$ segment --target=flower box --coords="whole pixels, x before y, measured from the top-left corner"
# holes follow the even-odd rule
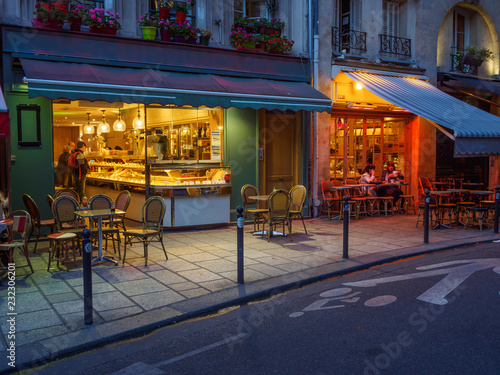
[[[279,34],[278,35],[278,36],[282,36],[281,35],[282,30],[278,28],[267,26],[261,26],[259,30],[260,34],[271,35]]]
[[[182,36],[178,35],[174,35],[173,37],[173,41],[177,43],[190,44],[196,44],[197,38],[189,37],[191,38],[186,39]]]
[[[93,33],[105,35],[116,35],[118,30],[118,28],[111,27],[105,26],[102,27],[90,26],[90,32]]]
[[[467,65],[480,67],[482,65],[483,61],[483,60],[469,53],[467,53],[464,57],[464,64],[468,64]]]
[[[252,42],[244,42],[239,45],[236,45],[236,48],[240,50],[252,51],[259,52],[264,52],[265,50],[265,44],[259,44]]]
[[[35,18],[33,20],[33,26],[36,28],[47,29],[58,30],[62,30],[63,26],[63,24],[58,25],[56,21],[54,20],[49,21],[47,24],[42,21]]]

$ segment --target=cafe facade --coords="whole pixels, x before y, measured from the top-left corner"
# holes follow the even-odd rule
[[[163,195],[168,206],[163,225],[170,228],[225,223],[236,219],[236,206],[242,205],[240,190],[244,184],[256,185],[264,194],[278,188],[288,189],[297,184],[308,185],[310,111],[331,111],[331,99],[311,88],[308,59],[223,48],[140,40],[131,38],[3,25],[2,30],[3,93],[9,110],[10,130],[9,174],[13,207],[22,207],[22,194],[30,194],[38,203],[43,216],[49,216],[48,207],[44,204],[46,195],[56,191],[55,167],[59,156],[68,142],[82,140],[87,143],[87,156],[91,169],[87,177],[87,196],[103,192],[114,198],[123,188],[132,192],[128,217],[140,221],[142,204],[149,195]]]
[[[498,58],[485,62],[480,69],[464,71],[468,66],[457,64],[457,43],[461,43],[462,58],[467,44],[489,48],[497,58],[499,48],[497,32],[499,20],[494,11],[495,2],[486,1],[480,5],[471,2],[443,1],[438,6],[411,0],[403,1],[362,2],[353,0],[332,2],[320,1],[323,11],[318,15],[320,25],[332,25],[319,30],[320,35],[332,35],[318,40],[321,56],[331,55],[331,60],[323,59],[318,63],[318,89],[332,98],[332,115],[319,114],[316,129],[318,139],[315,188],[318,199],[321,195],[319,182],[330,179],[358,180],[367,163],[376,165],[376,176],[380,178],[389,160],[393,162],[405,177],[406,193],[419,196],[418,177],[426,177],[432,180],[442,178],[455,178],[480,183],[485,188],[498,184],[500,125],[495,82],[499,71]],[[470,79],[477,85],[468,89],[470,95],[442,88],[440,77],[451,70],[456,80]],[[490,96],[483,95],[486,101],[473,97],[477,92],[478,80],[490,89]],[[461,13],[465,15],[464,30],[456,21]]]

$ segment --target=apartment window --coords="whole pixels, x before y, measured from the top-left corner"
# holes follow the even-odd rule
[[[340,28],[347,30],[361,31],[361,0],[336,0],[336,16],[335,25]]]
[[[465,47],[468,46],[469,41],[468,35],[469,23],[468,14],[461,10],[457,9],[453,11],[453,39],[454,47],[456,48],[456,52],[464,52]]]
[[[244,17],[251,18],[267,18],[267,12],[266,1],[256,0],[234,0],[234,14],[235,18]]]
[[[384,0],[383,5],[383,34],[386,35],[395,37],[399,36],[399,1],[391,0]]]

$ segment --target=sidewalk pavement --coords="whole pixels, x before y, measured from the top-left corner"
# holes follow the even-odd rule
[[[237,284],[237,226],[227,226],[215,229],[164,232],[164,242],[169,259],[165,259],[160,243],[150,244],[148,267],[144,266],[143,249],[141,244],[127,245],[127,259],[124,266],[120,260],[118,267],[104,262],[93,267],[93,298],[94,320],[92,325],[84,325],[83,283],[81,262],[67,272],[65,267],[57,268],[54,261],[51,265],[51,270],[47,273],[48,243],[42,241],[36,254],[29,253],[35,271],[32,275],[27,267],[16,269],[15,322],[15,352],[16,368],[48,363],[54,358],[143,333],[164,326],[256,299],[262,298],[326,278],[368,268],[386,262],[414,255],[500,239],[491,229],[485,229],[456,227],[452,229],[430,230],[429,244],[423,244],[424,229],[415,227],[416,215],[397,215],[386,217],[367,218],[351,222],[349,228],[349,259],[342,259],[343,247],[343,222],[322,217],[306,220],[307,235],[299,221],[294,222],[292,238],[273,237],[270,242],[258,236],[252,236],[253,226],[247,223],[244,227],[244,285]],[[7,287],[0,288],[0,305],[2,309],[0,350],[5,353],[9,347],[9,324]],[[5,356],[1,359],[0,372],[12,370]],[[25,258],[19,253],[16,264],[25,264]]]

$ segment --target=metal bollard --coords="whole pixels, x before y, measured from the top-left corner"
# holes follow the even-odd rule
[[[496,186],[495,191],[495,200],[494,227],[494,233],[498,234],[499,232],[499,214],[500,194],[500,186]]]
[[[425,193],[424,214],[424,243],[429,243],[429,213],[430,195],[430,191],[426,189]]]
[[[83,232],[83,238],[82,246],[84,250],[83,253],[83,269],[84,303],[84,321],[87,326],[93,323],[93,314],[92,291],[92,246],[90,238],[92,232],[86,228]]]
[[[349,205],[348,200],[349,202],[349,198],[348,196],[344,196],[344,207],[343,218],[344,222],[343,229],[343,259],[348,259],[348,244],[349,224],[349,220],[350,216]]]
[[[237,208],[237,278],[238,284],[244,284],[244,266],[243,245],[243,228],[244,224],[243,209],[240,205]]]

